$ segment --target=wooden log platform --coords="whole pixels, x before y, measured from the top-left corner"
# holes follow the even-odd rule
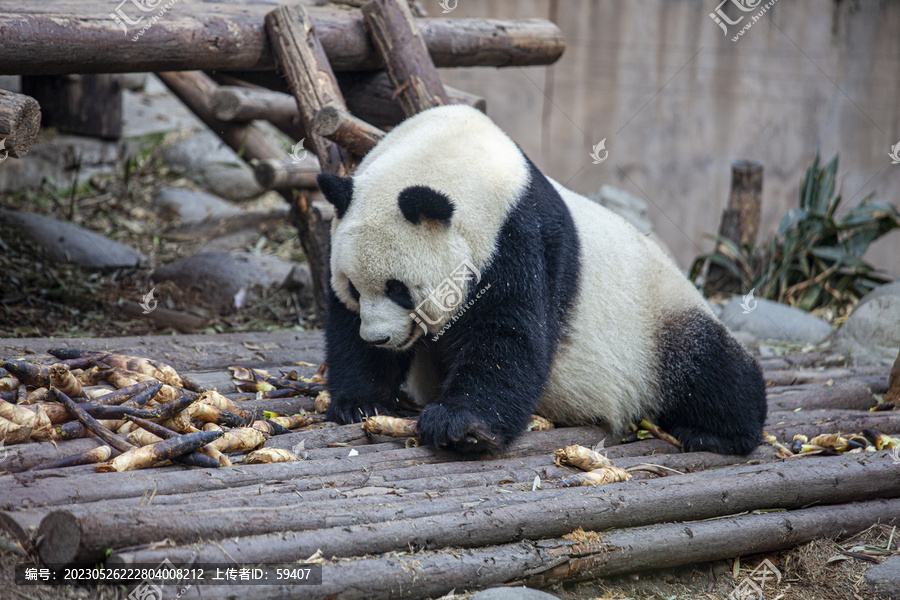
[[[137,8],[138,3],[78,2],[67,0],[22,3],[16,0],[0,0],[0,75],[45,75],[193,70],[274,71],[275,65],[264,23],[264,16],[279,4],[274,0],[242,5],[225,3],[174,3],[149,28],[145,27],[169,3],[145,4],[145,11]],[[488,66],[518,66],[552,64],[562,55],[564,44],[561,30],[552,22],[541,19],[512,20],[508,19],[415,19],[437,67]],[[381,58],[367,37],[360,11],[311,6],[309,11],[334,71],[372,70],[384,67]],[[109,16],[119,11],[119,23]]]
[[[507,583],[543,587],[562,582],[780,550],[821,537],[858,532],[877,522],[895,524],[900,494],[900,471],[891,450],[782,458],[775,446],[763,445],[747,457],[683,452],[663,440],[650,439],[624,444],[600,427],[566,427],[525,433],[502,457],[463,457],[364,432],[359,425],[336,426],[319,419],[315,424],[269,438],[264,447],[294,451],[301,461],[194,469],[176,464],[123,473],[97,473],[92,465],[27,470],[39,464],[80,454],[104,445],[95,437],[4,446],[0,477],[0,528],[48,565],[105,560],[108,566],[189,562],[295,564],[323,551],[323,586],[260,586],[252,593],[271,598],[315,598],[364,590],[367,598],[423,598]],[[311,376],[324,356],[323,336],[317,331],[158,336],[92,339],[0,339],[0,359],[50,363],[50,347],[137,356],[169,364],[182,376],[207,389],[216,389],[242,409],[280,412],[313,411],[313,397],[258,399],[251,393],[237,391],[227,367],[239,366]],[[883,434],[900,434],[900,412],[869,412],[887,388],[889,370],[846,366],[834,356],[783,356],[766,371],[770,409],[767,428],[789,447],[793,433],[837,433],[837,427],[880,427]],[[594,447],[602,443],[601,452],[632,475],[632,480],[592,487],[556,487],[578,470],[554,462],[554,450],[573,444]],[[203,586],[183,597],[232,598],[244,588]],[[488,576],[476,574],[483,564],[493,564]]]

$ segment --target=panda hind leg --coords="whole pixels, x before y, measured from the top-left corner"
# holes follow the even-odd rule
[[[695,309],[672,318],[661,328],[659,340],[660,355],[658,380],[662,407],[654,422],[681,442],[685,451],[709,451],[724,454],[747,455],[762,442],[762,431],[766,415],[765,383],[758,364],[727,331],[722,324],[703,311]]]

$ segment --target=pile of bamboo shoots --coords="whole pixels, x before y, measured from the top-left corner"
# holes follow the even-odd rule
[[[57,360],[50,365],[9,359],[0,363],[0,444],[11,445],[34,441],[60,441],[94,436],[106,443],[76,455],[32,466],[32,470],[91,464],[100,472],[134,470],[177,463],[188,466],[213,468],[232,465],[236,459],[251,463],[298,460],[292,452],[262,447],[271,437],[314,424],[315,418],[302,414],[288,416],[246,409],[215,390],[207,390],[166,364],[141,357],[58,348],[49,351]],[[324,381],[318,373],[318,383],[308,385],[308,390],[322,391]],[[239,459],[234,455],[247,454]]]

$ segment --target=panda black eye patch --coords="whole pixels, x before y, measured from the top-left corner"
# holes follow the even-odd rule
[[[350,293],[353,298],[356,302],[360,302],[360,294],[359,292],[349,279],[348,280],[348,285]]]
[[[393,279],[386,281],[385,292],[387,297],[400,306],[406,309],[410,310],[414,307],[410,291],[403,282]]]

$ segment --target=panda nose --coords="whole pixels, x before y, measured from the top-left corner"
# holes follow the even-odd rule
[[[386,337],[376,340],[365,340],[369,343],[377,346],[386,344],[390,341],[391,337]]]

